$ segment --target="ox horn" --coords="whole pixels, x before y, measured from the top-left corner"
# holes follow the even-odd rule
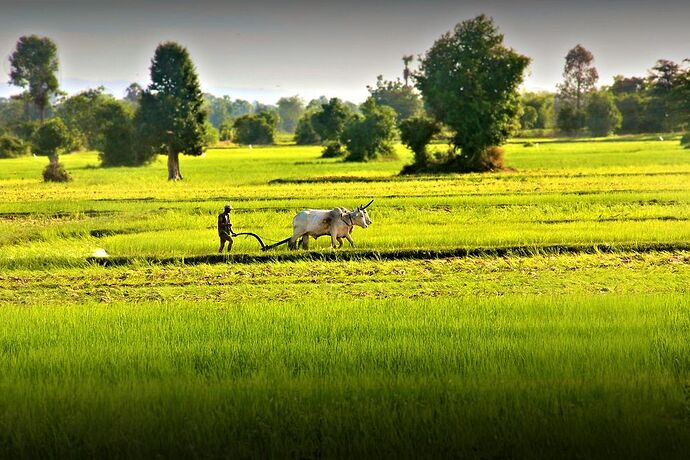
[[[368,204],[362,207],[361,208],[361,209],[365,209],[371,205],[372,204],[374,200],[372,199]]]

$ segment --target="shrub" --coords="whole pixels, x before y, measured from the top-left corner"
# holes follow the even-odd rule
[[[242,116],[236,119],[233,125],[235,132],[234,141],[240,144],[273,144],[275,141],[275,126],[277,122],[277,117],[273,118],[270,113],[262,113],[255,115],[251,114]]]
[[[341,157],[345,155],[345,151],[344,147],[340,142],[336,141],[328,141],[325,145],[322,155],[323,158],[330,158]]]
[[[570,135],[574,135],[581,131],[584,127],[586,122],[586,113],[581,110],[577,110],[574,106],[568,105],[564,105],[559,111],[557,115],[557,127],[564,133]]]
[[[204,124],[205,124],[204,144],[207,146],[212,146],[218,144],[220,139],[220,135],[219,130],[214,127],[207,119]]]
[[[295,141],[297,145],[315,145],[320,143],[321,139],[314,129],[313,127],[311,117],[314,115],[311,113],[306,113],[298,122],[295,132]]]
[[[28,153],[28,148],[26,144],[19,139],[13,136],[9,135],[0,136],[0,158],[13,158],[18,157],[24,155]]]
[[[682,136],[680,141],[681,145],[685,147],[686,149],[690,149],[690,131]]]
[[[414,162],[413,167],[422,168],[428,164],[429,160],[427,151],[427,147],[433,136],[440,132],[440,125],[430,118],[422,116],[409,118],[400,123],[401,141],[415,153]]]
[[[379,106],[371,96],[362,105],[362,116],[357,116],[350,119],[340,138],[347,148],[349,154],[345,159],[349,161],[366,161],[374,159],[380,156],[389,157],[394,156],[393,141],[396,134],[396,114],[392,108],[385,106]]]
[[[481,170],[486,171],[500,171],[504,169],[504,151],[501,147],[497,146],[492,146],[487,148],[486,148],[481,156],[480,162]]]
[[[233,137],[233,122],[230,120],[224,120],[221,124],[219,130],[219,141],[231,141]]]
[[[50,162],[43,171],[43,178],[45,182],[68,182],[72,180],[71,175],[67,172],[62,164],[58,162]]]
[[[622,117],[620,112],[615,103],[613,96],[609,92],[602,91],[591,94],[587,107],[587,126],[592,135],[597,136],[606,136],[611,134],[616,130],[621,127]]]

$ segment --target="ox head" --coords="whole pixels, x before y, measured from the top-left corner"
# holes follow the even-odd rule
[[[364,206],[360,205],[353,211],[349,213],[350,219],[353,224],[361,227],[366,228],[373,223],[370,218],[366,209],[368,207],[372,204],[374,200],[371,200],[368,204]]]

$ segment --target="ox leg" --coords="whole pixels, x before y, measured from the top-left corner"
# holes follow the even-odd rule
[[[343,242],[341,237],[339,237],[337,238],[338,244],[338,248],[341,248],[343,246]]]
[[[352,247],[355,247],[354,242],[350,234],[347,234],[345,237]]]
[[[297,249],[297,242],[301,235],[302,234],[294,233],[293,235],[288,242],[288,247],[290,250],[294,250]]]
[[[303,236],[302,237],[301,242],[301,246],[303,250],[308,250],[309,248],[309,235],[307,234]]]
[[[333,249],[337,249],[337,235],[334,233],[331,234],[332,243],[332,247]]]

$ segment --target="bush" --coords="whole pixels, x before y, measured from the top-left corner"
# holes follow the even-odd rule
[[[687,149],[690,149],[690,131],[682,136],[680,142],[683,147]]]
[[[595,136],[607,136],[611,134],[616,130],[621,127],[622,117],[620,112],[615,103],[613,96],[609,92],[602,91],[591,94],[587,108],[587,126],[591,134]]]
[[[325,144],[325,147],[322,153],[322,158],[332,158],[341,157],[345,155],[345,151],[344,147],[340,142],[336,141],[330,141]]]
[[[369,161],[380,156],[389,157],[394,157],[393,141],[396,134],[396,114],[392,108],[385,106],[379,106],[371,96],[362,106],[362,116],[357,116],[350,119],[340,138],[347,148],[349,154],[345,159],[349,161]]]
[[[9,135],[0,136],[0,158],[13,158],[25,155],[28,153],[28,146],[23,142],[19,139],[13,136]]]
[[[66,171],[61,163],[57,162],[50,162],[43,171],[43,178],[45,182],[68,182],[72,180],[71,175]]]
[[[504,151],[501,147],[497,146],[492,146],[485,149],[482,154],[480,158],[480,166],[482,171],[500,171],[504,169]]]
[[[54,118],[41,125],[35,132],[33,138],[33,151],[35,154],[52,157],[57,157],[58,153],[70,146],[73,141],[70,132],[63,122],[60,118]]]
[[[233,129],[233,120],[224,120],[221,124],[219,130],[219,141],[231,141],[233,137],[234,130]]]
[[[235,133],[234,142],[241,144],[273,144],[275,141],[275,128],[277,121],[277,117],[272,117],[270,113],[263,113],[256,115],[245,115],[236,119],[233,125]]]
[[[295,132],[295,141],[297,145],[315,145],[320,143],[321,139],[314,129],[312,123],[311,118],[313,114],[307,112],[298,122]]]
[[[559,111],[557,115],[557,127],[564,133],[570,135],[574,135],[580,132],[585,126],[587,116],[585,112],[581,110],[578,110],[574,107],[569,105],[564,105]]]
[[[414,162],[413,167],[423,168],[428,164],[429,160],[427,150],[427,146],[433,137],[440,132],[440,125],[433,120],[424,116],[409,118],[400,123],[401,142],[414,152]]]
[[[218,129],[217,129],[207,120],[205,124],[204,144],[207,146],[213,146],[219,143],[220,138],[220,134]]]

